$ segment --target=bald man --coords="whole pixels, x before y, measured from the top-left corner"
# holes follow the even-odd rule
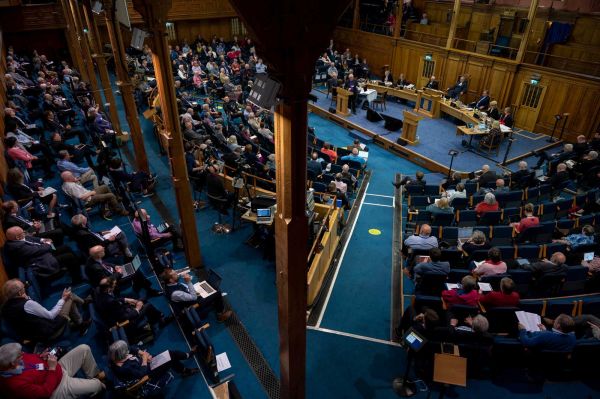
[[[91,286],[95,288],[99,286],[101,280],[108,277],[112,278],[119,284],[125,283],[132,281],[134,290],[139,291],[144,288],[148,296],[159,296],[161,292],[153,288],[151,283],[143,274],[140,267],[132,276],[123,277],[123,267],[119,265],[115,265],[104,261],[105,253],[105,248],[101,245],[97,245],[89,249],[89,257],[85,266],[85,272],[89,280]]]
[[[532,264],[522,266],[524,269],[532,271],[534,277],[538,281],[542,276],[549,275],[567,274],[566,257],[562,252],[556,252],[551,256],[550,260],[546,259],[541,260]]]
[[[68,270],[74,283],[80,281],[81,277],[79,267],[79,260],[69,247],[65,246],[55,247],[51,239],[32,236],[27,236],[22,228],[17,226],[13,226],[6,231],[6,242],[4,248],[5,254],[12,267],[32,267],[37,275],[50,277],[59,273],[63,267]]]
[[[86,206],[93,206],[99,204],[109,207],[112,213],[117,213],[123,216],[129,215],[129,212],[125,210],[123,206],[119,203],[114,193],[105,185],[98,186],[95,190],[91,191],[83,187],[78,179],[69,171],[65,171],[61,173],[61,178],[63,181],[62,187],[66,194],[74,198],[77,198],[86,204]],[[111,215],[105,210],[103,210],[102,215],[107,220]]]

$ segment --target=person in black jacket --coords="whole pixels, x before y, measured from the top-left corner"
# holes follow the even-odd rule
[[[425,84],[425,88],[433,89],[435,90],[439,90],[439,83],[436,79],[434,75],[433,74],[430,78],[430,79],[426,85]]]
[[[64,233],[61,228],[55,228],[53,220],[47,221],[32,220],[21,215],[21,211],[17,202],[12,200],[2,203],[2,210],[3,215],[2,220],[2,227],[6,230],[12,227],[17,226],[24,230],[27,235],[35,236],[41,238],[47,238],[52,240],[57,245],[62,245],[63,241]]]
[[[145,317],[151,326],[158,325],[163,327],[173,320],[173,315],[165,317],[156,307],[150,303],[145,303],[141,300],[130,298],[121,298],[115,294],[115,289],[117,284],[117,280],[111,277],[105,277],[100,280],[94,300],[94,304],[100,315],[106,324],[110,326],[127,321],[130,323],[125,327],[126,331],[135,334],[140,333],[139,329]]]
[[[122,231],[115,235],[111,235],[106,238],[103,237],[111,231],[107,231],[95,232],[90,229],[87,223],[87,217],[81,214],[76,214],[71,219],[72,226],[73,228],[72,233],[81,250],[86,253],[89,252],[89,249],[97,245],[104,246],[109,256],[114,257],[124,256],[128,261],[134,257],[129,247],[126,235]]]
[[[143,274],[141,267],[131,276],[123,277],[123,270],[122,266],[115,265],[104,261],[105,249],[102,245],[97,245],[89,249],[89,257],[85,265],[85,272],[92,287],[98,287],[103,278],[110,277],[119,283],[132,281],[134,291],[140,291],[142,288],[145,289],[148,296],[160,296],[161,292],[153,288],[151,283]]]
[[[140,192],[146,195],[150,194],[153,191],[156,181],[151,175],[143,171],[138,171],[133,173],[129,173],[124,170],[123,163],[120,158],[115,157],[111,159],[109,169],[109,174],[115,185],[122,183],[125,184],[129,184],[129,189],[133,192]]]
[[[510,128],[512,129],[514,125],[514,120],[512,115],[512,111],[510,107],[505,107],[504,112],[500,118],[499,122],[505,126]]]
[[[30,236],[26,236],[24,231],[21,227],[15,226],[10,228],[6,232],[6,242],[4,246],[4,250],[5,254],[12,265],[26,267],[32,267],[38,275],[48,276],[57,275],[61,270],[63,266],[68,270],[74,283],[81,280],[78,257],[66,246],[55,247],[50,239]]]
[[[564,183],[568,181],[570,178],[569,172],[567,170],[567,165],[564,163],[559,163],[556,169],[556,173],[549,178],[548,182],[552,187],[554,189],[561,187]]]

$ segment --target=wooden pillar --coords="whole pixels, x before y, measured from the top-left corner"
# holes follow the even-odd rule
[[[393,36],[396,38],[400,37],[402,23],[403,13],[403,2],[399,0],[396,15],[396,23],[394,28],[394,32]]]
[[[203,267],[193,205],[190,182],[188,177],[182,136],[178,114],[177,102],[174,86],[174,81],[167,41],[166,24],[166,15],[172,4],[170,0],[133,0],[135,10],[142,15],[149,31],[153,33],[151,46],[157,84],[161,101],[162,114],[169,139],[168,151],[172,173],[176,200],[180,218],[186,257],[189,266],[193,268]]]
[[[351,27],[356,30],[360,29],[360,0],[354,0],[353,26]]]
[[[459,15],[460,9],[460,1],[462,0],[454,0],[454,4],[452,16],[451,23],[449,30],[449,33],[446,45],[446,49],[448,49],[452,48],[453,42],[455,35],[456,29],[458,22]]]
[[[516,58],[517,63],[522,63],[527,49],[527,46],[533,25],[534,20],[536,16],[539,0],[531,0],[527,18],[528,22],[527,27],[522,37],[521,41]]]
[[[76,0],[69,0],[70,9],[75,27],[75,33],[79,47],[81,51],[82,58],[88,77],[88,81],[96,104],[101,105],[103,104],[101,96],[99,91],[97,78],[95,72],[88,41],[86,35],[83,30],[83,26],[78,1]]]
[[[109,113],[112,125],[116,132],[121,132],[121,127],[116,104],[116,100],[113,93],[105,55],[103,51],[97,24],[91,8],[90,0],[85,0],[83,7],[85,22],[88,30],[87,35],[92,52],[92,58],[95,60],[98,71],[105,100],[109,103]]]
[[[105,1],[104,3],[106,24],[113,53],[118,86],[124,103],[126,117],[129,127],[135,153],[136,166],[138,170],[149,172],[148,161],[143,138],[139,121],[139,117],[133,93],[133,87],[129,76],[120,24],[115,15],[116,7],[114,1]]]
[[[81,76],[84,81],[89,81],[88,72],[84,63],[79,44],[77,39],[76,30],[72,14],[70,10],[69,0],[62,0],[60,1],[65,21],[67,25],[65,29],[65,33],[69,50],[71,57],[73,66]]]

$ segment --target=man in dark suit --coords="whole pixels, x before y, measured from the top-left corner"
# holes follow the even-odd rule
[[[135,329],[140,326],[142,320],[146,318],[151,325],[159,324],[161,328],[173,320],[173,316],[166,317],[155,307],[149,303],[145,303],[140,300],[129,298],[121,298],[114,292],[118,282],[113,277],[105,277],[100,280],[95,298],[94,303],[100,315],[107,325],[112,326],[119,322],[129,321],[127,331],[140,332]]]
[[[307,170],[313,172],[314,176],[319,176],[323,174],[323,164],[318,159],[318,153],[314,151],[311,155],[311,159],[307,163]]]
[[[406,86],[410,84],[408,80],[405,79],[404,74],[400,74],[400,75],[396,83],[396,84],[398,87],[402,87]]]
[[[565,163],[561,163],[557,165],[556,173],[548,179],[548,183],[555,189],[559,188],[562,184],[570,179],[569,171],[568,173],[567,169],[567,165]]]
[[[548,275],[562,275],[567,273],[568,267],[565,263],[566,261],[566,256],[560,252],[556,252],[551,256],[550,260],[546,259],[541,260],[532,264],[524,265],[523,268],[532,272],[535,279],[538,280],[543,276]]]
[[[85,272],[92,287],[98,287],[102,278],[110,277],[119,283],[124,282],[132,281],[134,291],[145,289],[148,296],[159,296],[161,292],[153,288],[151,283],[143,274],[140,267],[132,276],[123,277],[123,267],[102,261],[105,255],[105,248],[101,245],[93,246],[89,251],[89,257],[85,266]]]
[[[425,85],[425,88],[433,89],[435,90],[439,90],[439,83],[436,79],[434,75],[433,74],[430,78],[429,82]]]
[[[357,82],[354,78],[354,74],[349,74],[344,86],[345,89],[350,91],[352,94],[349,98],[349,105],[353,114],[356,114],[356,102],[358,94],[358,86]]]
[[[468,84],[465,77],[464,76],[460,76],[458,82],[454,85],[451,87],[447,89],[447,97],[454,100],[459,99],[459,98],[462,94],[463,93],[467,91]]]
[[[89,249],[97,245],[104,246],[109,256],[113,257],[124,256],[126,260],[130,260],[134,257],[130,249],[126,236],[122,231],[115,235],[111,235],[106,238],[103,237],[111,231],[93,232],[87,224],[87,217],[81,214],[77,214],[72,217],[71,221],[73,229],[73,235],[82,252],[89,253]]]
[[[7,257],[12,264],[17,266],[32,267],[37,274],[47,276],[55,275],[60,272],[63,267],[68,270],[72,278],[73,282],[79,282],[81,279],[79,268],[79,260],[75,254],[66,246],[54,247],[52,241],[47,238],[41,238],[30,236],[26,236],[24,231],[21,227],[13,226],[6,231],[6,242],[4,248],[5,253]]]
[[[469,104],[469,106],[473,108],[478,110],[485,111],[489,108],[490,102],[490,98],[488,90],[484,90],[481,96],[478,101]]]
[[[512,114],[511,108],[509,107],[505,107],[504,112],[501,116],[500,119],[500,123],[512,129],[514,125],[514,120]]]
[[[519,170],[510,174],[511,184],[511,188],[515,188],[522,189],[529,186],[531,182],[531,171],[529,170],[527,162],[523,161],[519,161]]]
[[[482,173],[478,178],[479,183],[480,187],[487,187],[488,183],[495,182],[498,178],[495,172],[490,170],[490,169],[489,165],[483,165],[481,169]]]
[[[2,209],[4,212],[4,217],[2,226],[5,230],[15,226],[17,226],[23,229],[27,235],[50,239],[57,245],[62,245],[64,233],[61,228],[54,228],[54,220],[49,220],[45,222],[36,220],[32,220],[21,215],[19,206],[16,201],[10,201],[2,203]]]

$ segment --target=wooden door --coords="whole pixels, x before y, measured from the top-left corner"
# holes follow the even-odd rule
[[[429,81],[429,80],[432,75],[436,76],[436,80],[440,81],[441,77],[437,76],[435,72],[435,68],[436,64],[435,60],[427,60],[421,57],[419,68],[419,73],[417,81],[414,83],[417,89],[423,88]],[[441,82],[440,85],[441,88]]]
[[[530,131],[534,130],[543,101],[546,90],[546,86],[533,84],[528,81],[523,81],[521,87],[516,110],[514,110],[515,114],[515,125],[525,130]]]

